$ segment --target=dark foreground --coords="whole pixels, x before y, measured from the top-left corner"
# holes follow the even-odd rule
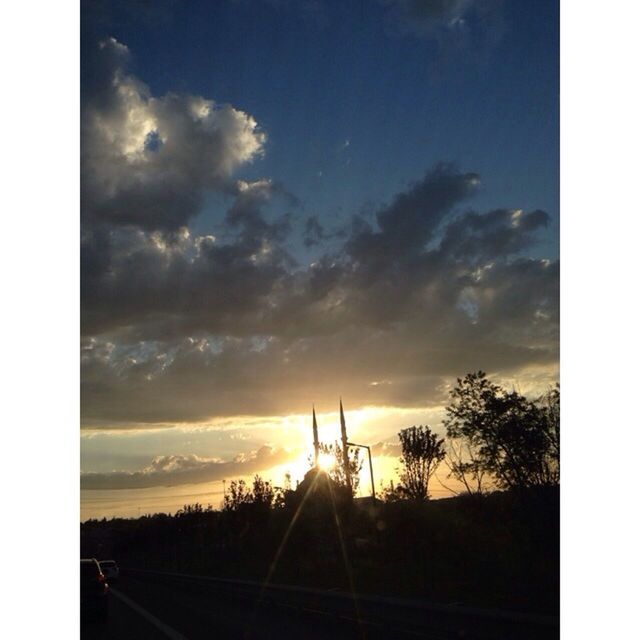
[[[557,621],[545,617],[512,616],[452,607],[421,608],[409,601],[362,597],[355,606],[352,598],[341,594],[288,588],[263,591],[253,583],[209,580],[166,573],[125,571],[119,582],[111,587],[109,615],[106,620],[82,620],[82,638],[155,639],[245,638],[250,639],[324,638],[339,639],[426,638],[441,640],[460,638],[484,640],[499,639],[558,638]]]
[[[265,501],[239,505],[238,509],[210,510],[198,505],[187,506],[174,515],[158,514],[129,520],[120,518],[88,521],[81,525],[81,554],[83,558],[114,559],[122,566],[186,574],[194,574],[262,581],[271,571],[271,582],[309,587],[421,599],[428,602],[457,603],[470,607],[558,615],[559,598],[559,491],[553,490],[522,495],[507,493],[462,497],[418,503],[409,500],[369,503],[339,499],[338,489],[306,499],[303,483],[296,491],[289,491],[284,502],[270,506]]]

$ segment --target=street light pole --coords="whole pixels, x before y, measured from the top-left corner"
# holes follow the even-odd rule
[[[347,445],[349,446],[362,448],[366,449],[368,453],[370,472],[371,484],[372,496],[374,503],[376,498],[375,493],[374,475],[373,474],[372,458],[370,446],[348,442]]]

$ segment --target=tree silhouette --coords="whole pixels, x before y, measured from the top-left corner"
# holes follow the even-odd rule
[[[449,470],[448,478],[453,477],[465,487],[466,492],[473,495],[486,493],[491,486],[491,479],[471,442],[463,438],[447,437],[445,463]]]
[[[320,453],[334,457],[334,462],[331,467],[327,472],[332,480],[340,486],[347,487],[347,481],[343,461],[343,457],[342,446],[337,440],[334,444],[328,445],[320,443],[319,447]],[[352,493],[355,497],[359,486],[360,479],[359,474],[363,465],[363,461],[360,456],[360,448],[353,448],[348,451],[349,471],[351,481]]]
[[[536,486],[556,486],[559,482],[559,387],[533,402],[515,391],[509,392],[488,380],[484,372],[479,371],[458,379],[456,388],[451,391],[452,402],[446,409],[447,417],[444,423],[447,430],[447,436],[456,443],[461,452],[463,446],[467,454],[466,460],[462,456],[450,466],[453,475],[464,482],[470,476],[481,482],[484,474],[491,475],[498,487],[506,489],[519,489]]]
[[[251,502],[254,504],[262,505],[270,509],[274,504],[276,496],[276,491],[269,481],[264,481],[259,475],[255,475],[253,483],[253,489],[251,497]]]
[[[444,446],[444,439],[439,439],[436,433],[432,432],[429,427],[420,425],[401,430],[398,435],[402,449],[402,454],[400,460],[402,467],[400,475],[401,486],[396,489],[414,500],[423,501],[429,498],[428,489],[429,481],[445,455]]]
[[[175,518],[193,517],[198,516],[203,513],[213,513],[213,508],[211,504],[208,504],[206,508],[201,504],[197,502],[193,504],[186,504],[180,509],[176,511]]]
[[[230,484],[229,490],[224,497],[224,510],[229,511],[235,511],[245,504],[250,504],[253,500],[253,496],[249,488],[244,480],[233,481]]]
[[[539,408],[541,414],[540,419],[543,433],[547,441],[548,448],[547,453],[544,457],[542,463],[542,477],[546,479],[545,484],[559,484],[560,480],[560,389],[558,383],[555,387],[536,400],[536,404]]]
[[[400,485],[394,484],[393,480],[390,480],[386,486],[383,482],[380,491],[380,497],[382,501],[387,503],[396,502],[400,500],[406,498],[402,491],[402,486]]]
[[[284,490],[278,487],[274,487],[270,481],[265,481],[260,475],[255,475],[251,488],[250,489],[244,480],[232,481],[230,484],[229,490],[225,496],[223,509],[226,511],[237,511],[247,505],[251,505],[255,509],[266,511],[274,507],[281,507],[284,503]]]

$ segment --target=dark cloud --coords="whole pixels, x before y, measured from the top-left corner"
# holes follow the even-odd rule
[[[86,341],[83,365],[83,414],[86,425],[149,424],[205,420],[214,416],[249,414],[274,415],[305,409],[311,402],[343,394],[355,405],[423,406],[443,401],[442,380],[480,367],[494,371],[511,371],[530,365],[550,366],[557,362],[558,264],[517,256],[535,240],[535,232],[547,223],[546,213],[506,210],[455,215],[455,207],[473,193],[479,178],[441,165],[378,212],[375,227],[354,227],[339,256],[326,255],[305,269],[291,269],[276,249],[263,253],[241,232],[234,243],[219,246],[213,238],[175,238],[172,244],[141,231],[113,253],[104,286],[94,286],[84,302],[88,309],[101,310],[103,331]],[[259,218],[248,225],[262,230],[265,246],[278,246],[279,234]],[[247,219],[256,213],[252,198]],[[236,209],[232,215],[246,220]]]
[[[176,8],[183,4],[185,0],[81,0],[81,18],[83,26],[88,29],[109,28],[119,25],[133,22],[139,25],[150,26],[163,26],[170,22]]]
[[[84,334],[125,333],[149,337],[185,335],[192,331],[244,333],[252,331],[267,305],[267,297],[275,294],[289,276],[289,268],[295,263],[282,244],[290,230],[290,215],[283,215],[270,222],[262,215],[261,206],[282,191],[267,181],[253,183],[239,182],[233,203],[225,218],[225,228],[232,238],[228,242],[220,241],[212,235],[192,237],[185,226],[173,233],[114,228],[104,225],[93,225],[86,229],[82,241],[82,321]]]
[[[313,215],[306,218],[303,234],[303,242],[306,248],[311,248],[323,244],[336,239],[343,239],[347,236],[348,230],[342,226],[329,231],[325,227],[321,222],[319,216]]]
[[[432,72],[438,75],[438,67],[445,66],[450,59],[462,53],[471,54],[475,63],[485,58],[501,40],[505,31],[504,0],[378,0],[386,10],[388,23],[393,33],[429,39],[436,43],[440,53],[437,57],[438,65],[433,67]]]
[[[377,230],[363,221],[346,245],[346,250],[356,263],[370,267],[384,267],[396,262],[409,260],[420,253],[446,215],[451,211],[453,207],[472,195],[479,184],[479,175],[472,173],[461,174],[451,165],[441,164],[428,173],[423,180],[414,184],[406,191],[397,195],[391,205],[380,210],[376,215]]]
[[[260,180],[255,182],[238,181],[234,187],[235,195],[235,201],[226,213],[226,222],[230,227],[241,231],[240,241],[252,251],[261,251],[266,241],[273,248],[279,243],[285,240],[291,230],[291,213],[286,213],[270,223],[263,215],[263,208],[275,195],[283,196],[287,205],[295,207],[299,204],[296,198],[285,190],[281,184],[275,184],[268,180]]]
[[[382,4],[388,7],[393,17],[404,23],[404,27],[419,33],[426,34],[438,29],[463,29],[469,20],[486,20],[490,18],[495,19],[495,15],[501,11],[503,0],[379,0]]]
[[[263,471],[292,460],[298,456],[300,452],[289,452],[283,449],[274,449],[268,446],[263,446],[248,456],[241,455],[228,462],[213,458],[205,458],[194,455],[165,455],[154,458],[150,465],[139,471],[87,472],[81,474],[81,488],[85,490],[108,489],[134,489],[161,486],[174,486],[186,484],[209,482],[222,479],[250,475],[259,471]]]
[[[374,327],[366,318],[338,330],[293,338],[284,336],[188,339],[177,345],[162,343],[109,350],[101,340],[88,347],[83,370],[85,423],[121,424],[201,421],[217,415],[277,415],[305,411],[312,402],[327,402],[343,393],[352,405],[420,406],[437,405],[447,398],[442,383],[466,371],[484,368],[490,371],[512,372],[531,365],[552,366],[557,362],[557,263],[523,260],[510,264],[496,265],[468,279],[446,307],[413,309],[405,318],[385,327]],[[474,307],[473,313],[460,302],[467,298]]]
[[[454,258],[472,262],[482,262],[508,255],[513,255],[532,245],[535,240],[535,232],[548,225],[550,219],[548,213],[538,210],[528,213],[517,210],[501,210],[491,211],[482,215],[475,212],[469,212],[456,221],[447,226],[446,234],[441,244],[442,251]]]
[[[382,3],[390,7],[396,18],[404,21],[416,30],[427,31],[441,27],[448,28],[454,28],[462,24],[465,17],[474,7],[478,0],[382,0]]]

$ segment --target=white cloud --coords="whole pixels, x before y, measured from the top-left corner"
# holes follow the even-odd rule
[[[100,64],[95,65],[96,76],[83,101],[82,133],[83,217],[85,223],[95,219],[113,224],[134,224],[147,229],[174,230],[184,225],[197,211],[204,191],[211,189],[228,189],[234,171],[263,154],[266,136],[252,116],[229,105],[219,105],[205,97],[172,93],[155,97],[147,85],[126,71],[129,52],[126,46],[112,38],[100,44]]]
[[[229,462],[214,458],[201,457],[193,454],[187,455],[165,455],[154,458],[149,465],[139,471],[86,472],[81,474],[81,489],[129,489],[159,486],[175,486],[185,484],[200,483],[252,474],[259,471],[265,471],[298,457],[300,452],[273,448],[265,445],[248,455],[239,457]]]

